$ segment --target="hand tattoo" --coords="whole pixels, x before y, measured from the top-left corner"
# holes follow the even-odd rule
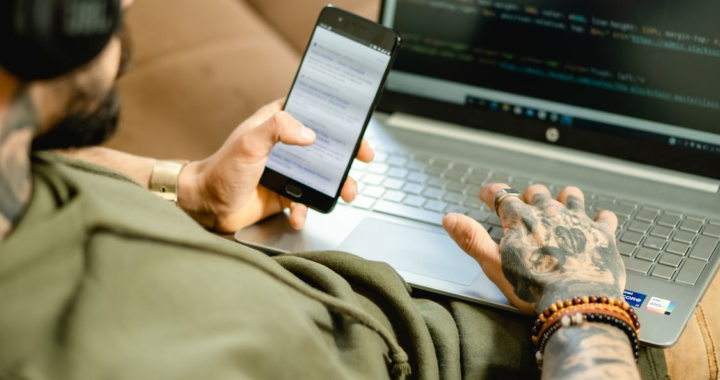
[[[29,94],[21,89],[17,94],[14,100],[9,103],[10,107],[5,110],[0,109],[0,116],[5,111],[4,115],[0,120],[0,241],[7,236],[22,215],[31,195],[30,160],[30,147],[37,124],[36,114]]]
[[[625,273],[615,243],[614,235],[604,230],[596,223],[589,219],[584,210],[583,202],[575,196],[568,196],[567,207],[552,199],[546,194],[537,194],[533,200],[534,207],[512,208],[503,208],[503,220],[511,222],[500,245],[503,273],[513,287],[515,293],[520,299],[533,305],[538,312],[552,303],[577,296],[592,295],[604,295],[615,298],[620,298],[625,280]]]

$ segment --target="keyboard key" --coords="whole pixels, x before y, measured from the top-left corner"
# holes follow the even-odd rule
[[[413,155],[413,161],[420,162],[426,164],[427,164],[432,160],[432,156],[426,154],[420,153],[418,153]]]
[[[531,182],[532,181],[528,178],[520,177],[513,177],[509,184],[513,189],[517,190],[521,193],[525,193],[523,192],[530,186]]]
[[[399,203],[403,201],[405,197],[405,193],[399,191],[395,191],[391,190],[386,192],[382,198],[382,199],[393,202]]]
[[[427,166],[427,164],[422,162],[414,161],[410,161],[406,166],[407,169],[416,170],[424,170]]]
[[[427,202],[426,202],[424,206],[422,207],[428,210],[438,212],[442,212],[446,209],[447,205],[445,202],[435,200],[431,200]]]
[[[596,202],[594,206],[593,206],[595,210],[599,211],[603,210],[607,210],[611,211],[615,213],[619,216],[626,217],[632,213],[634,209],[634,207],[626,205],[615,204],[604,200]]]
[[[379,185],[383,182],[384,178],[384,177],[378,175],[372,174],[368,174],[363,177],[362,182],[368,185]]]
[[[647,237],[643,243],[643,246],[649,248],[653,248],[659,250],[664,246],[666,240],[654,237]]]
[[[405,166],[408,162],[408,160],[406,157],[396,156],[394,155],[389,158],[386,162],[388,165],[396,167],[401,167]]]
[[[427,198],[434,199],[439,199],[443,196],[444,192],[443,190],[435,188],[426,188],[421,194]]]
[[[431,187],[442,188],[448,181],[445,179],[437,177],[432,177],[430,178],[429,178],[426,184],[426,185]]]
[[[363,172],[353,168],[349,172],[349,176],[355,180],[356,181],[360,181],[360,180],[364,174]]]
[[[634,251],[636,247],[636,245],[620,242],[616,245],[621,255],[627,256],[631,256]]]
[[[427,166],[424,171],[425,173],[430,175],[437,176],[441,175],[444,171],[445,169],[444,167],[428,166]]]
[[[676,282],[683,283],[689,285],[694,285],[697,281],[701,274],[705,266],[705,262],[698,260],[691,259],[687,259],[682,267],[679,272],[675,280]]]
[[[480,222],[485,222],[490,215],[491,214],[481,211],[475,210],[471,210],[466,214],[470,217]]]
[[[398,168],[392,168],[388,171],[387,176],[400,179],[404,179],[409,173],[410,172],[406,169]]]
[[[644,221],[646,222],[650,222],[654,221],[654,220],[657,215],[657,211],[652,211],[644,209],[643,209],[639,211],[635,217],[636,220]]]
[[[650,235],[661,238],[665,239],[669,238],[673,230],[672,228],[663,226],[656,226],[651,229]]]
[[[502,222],[501,219],[495,214],[493,213],[492,212],[486,220],[486,222],[492,225],[498,226],[502,226]]]
[[[379,163],[371,163],[367,169],[368,172],[376,174],[384,174],[389,170],[389,166],[387,164]]]
[[[718,245],[719,240],[716,238],[704,236],[700,236],[692,249],[690,253],[690,257],[703,260],[708,261],[710,257],[716,249],[715,249]]]
[[[421,185],[413,183],[408,183],[403,186],[402,190],[409,194],[415,194],[417,195],[422,193],[424,189],[425,188]]]
[[[667,280],[671,279],[675,271],[675,268],[662,265],[658,265],[653,269],[652,274],[652,276],[655,277]]]
[[[472,168],[470,165],[462,163],[453,163],[451,168],[454,170],[467,172]]]
[[[465,197],[464,195],[458,193],[448,192],[442,199],[450,204],[457,205],[461,204]]]
[[[381,185],[387,189],[395,190],[399,190],[404,186],[405,182],[401,180],[393,178],[387,178]]]
[[[673,238],[673,240],[685,243],[690,244],[692,243],[696,235],[693,233],[686,232],[682,231],[678,231]]]
[[[720,237],[720,225],[712,223],[706,226],[703,232],[704,235],[707,235],[716,237]]]
[[[482,185],[485,181],[489,173],[489,172],[486,171],[481,169],[480,170],[476,169],[465,178],[465,182],[471,184],[478,185]]]
[[[694,219],[688,218],[680,225],[680,229],[686,231],[694,233],[698,233],[703,224],[703,221]]]
[[[628,230],[638,232],[643,234],[647,232],[650,228],[651,224],[647,222],[640,221],[634,220],[636,221],[631,222],[629,226],[628,225]]]
[[[665,252],[662,256],[659,261],[662,264],[676,268],[678,267],[681,262],[683,257],[673,254]]]
[[[652,265],[652,262],[640,260],[635,258],[629,257],[622,257],[626,270],[643,274],[646,274]]]
[[[463,205],[466,207],[474,209],[480,209],[484,204],[479,198],[470,196],[463,201]]]
[[[643,235],[635,232],[627,231],[621,236],[620,241],[636,245],[642,240]]]
[[[659,251],[654,249],[644,248],[641,247],[638,251],[635,256],[636,258],[648,261],[655,261],[657,258],[660,252]]]
[[[465,208],[458,206],[450,205],[445,211],[445,213],[450,213],[467,214],[468,212],[469,211]]]
[[[446,171],[443,175],[444,178],[451,180],[458,181],[462,179],[465,176],[466,172],[464,171],[455,170]]]
[[[483,187],[479,185],[469,185],[464,189],[464,193],[469,196],[471,197],[478,198],[479,200],[479,195],[480,191]]]
[[[427,200],[423,197],[414,195],[409,195],[411,196],[407,196],[403,202],[406,205],[414,207],[422,207],[422,206],[426,201]]]
[[[677,242],[670,242],[667,247],[666,251],[681,255],[685,255],[690,247],[688,244],[681,243]]]
[[[364,162],[356,160],[353,163],[352,168],[355,169],[360,170],[364,170],[367,168],[368,164]]]
[[[462,193],[466,187],[467,186],[463,183],[459,182],[449,182],[446,186],[446,190],[450,191],[451,192]]]
[[[388,154],[384,152],[380,151],[375,151],[375,154],[373,160],[374,163],[381,163],[388,159]]]
[[[375,199],[373,198],[362,195],[359,195],[351,204],[351,206],[358,208],[365,209],[369,209],[375,203]]]
[[[666,215],[663,215],[658,219],[657,224],[658,224],[674,228],[677,225],[681,218],[679,215],[668,214],[664,214]]]
[[[411,172],[406,178],[407,181],[418,183],[423,183],[427,180],[429,176],[426,174],[418,172]]]
[[[374,198],[380,198],[383,194],[385,190],[381,187],[375,186],[367,186],[363,191],[363,195]]]

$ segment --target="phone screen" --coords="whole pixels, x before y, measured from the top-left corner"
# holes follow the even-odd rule
[[[336,28],[320,23],[316,28],[298,72],[295,82],[286,102],[285,111],[316,133],[318,139],[309,147],[290,146],[279,143],[272,149],[266,167],[331,197],[335,197],[353,154],[391,58],[390,52],[354,37]]]

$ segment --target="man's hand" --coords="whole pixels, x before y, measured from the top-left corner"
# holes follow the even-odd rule
[[[259,181],[262,174],[271,149],[279,142],[290,145],[308,146],[314,142],[316,137],[314,132],[281,110],[284,100],[279,100],[264,107],[238,127],[215,154],[204,160],[190,163],[182,171],[179,178],[178,205],[205,227],[220,232],[232,232],[280,212],[286,208],[290,209],[290,222],[297,230],[303,226],[307,213],[307,207],[283,197],[259,185]],[[347,202],[351,202],[357,195],[357,184],[349,177],[341,191],[342,198]],[[363,140],[356,159],[367,162],[371,161],[374,155],[368,144]]]
[[[549,190],[541,185],[533,185],[524,192],[524,201],[514,197],[508,197],[501,203],[499,213],[506,233],[499,247],[490,237],[485,229],[475,220],[461,214],[448,214],[443,221],[444,228],[463,250],[477,260],[485,273],[514,305],[525,313],[536,314],[554,302],[587,295],[605,295],[612,298],[621,299],[626,280],[625,271],[615,244],[614,234],[618,223],[617,217],[610,211],[601,211],[593,221],[585,214],[584,195],[577,187],[566,187],[559,195],[557,200],[552,199]],[[483,187],[480,193],[482,200],[492,209],[496,193],[509,185],[493,183]]]

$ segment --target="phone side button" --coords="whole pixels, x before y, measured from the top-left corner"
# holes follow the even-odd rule
[[[285,189],[286,193],[290,195],[295,198],[300,198],[302,195],[302,189],[294,185],[286,185]]]

